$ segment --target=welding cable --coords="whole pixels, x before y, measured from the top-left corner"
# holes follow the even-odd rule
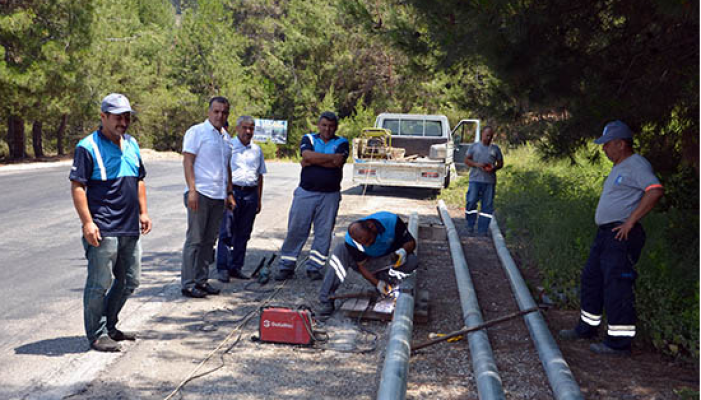
[[[254,310],[248,312],[240,321],[241,321],[222,342],[205,357],[191,372],[186,379],[185,379],[163,400],[171,400],[176,394],[180,393],[188,383],[194,380],[212,373],[222,368],[226,365],[226,361],[223,356],[231,351],[240,341],[245,327],[258,312],[260,308],[265,306],[284,288],[286,281],[283,281],[271,295]],[[220,365],[197,375],[198,370],[207,363],[238,331],[238,336],[220,355]]]

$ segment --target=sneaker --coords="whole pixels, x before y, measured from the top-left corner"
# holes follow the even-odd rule
[[[317,281],[323,279],[323,276],[320,271],[314,270],[307,270],[306,275],[307,273],[308,278],[313,281]]]
[[[561,339],[567,341],[572,341],[588,339],[591,338],[580,334],[575,330],[577,329],[565,329],[560,331],[559,330],[558,337]]]
[[[596,354],[600,355],[617,356],[630,356],[631,352],[630,348],[624,349],[616,349],[612,348],[605,344],[606,343],[600,342],[602,343],[594,343],[590,345],[589,349]]]
[[[199,289],[205,292],[210,295],[217,295],[222,291],[218,288],[214,287],[208,283],[203,283],[205,284],[197,285],[195,289]]]
[[[123,331],[117,329],[113,331],[108,333],[108,336],[113,340],[118,342],[127,340],[128,341],[135,341],[137,337],[137,335],[135,332]]]
[[[328,302],[320,302],[318,307],[316,310],[316,314],[321,317],[327,317],[334,313],[335,308],[333,300]]]
[[[119,344],[108,336],[102,336],[97,339],[91,343],[90,347],[96,351],[107,352],[119,352],[121,348]]]
[[[294,270],[278,270],[277,274],[275,276],[275,280],[278,281],[282,281],[295,278],[295,275]]]
[[[229,272],[226,270],[218,270],[217,273],[217,278],[220,282],[225,283],[229,283],[230,281]]]

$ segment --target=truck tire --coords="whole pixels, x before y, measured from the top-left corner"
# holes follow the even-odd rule
[[[449,170],[448,173],[446,175],[444,183],[444,188],[448,188],[450,184],[451,179],[450,172]]]

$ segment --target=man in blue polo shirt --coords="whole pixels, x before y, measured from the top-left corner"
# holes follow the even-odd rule
[[[407,228],[406,224],[395,214],[388,212],[377,212],[350,224],[343,243],[338,244],[334,249],[322,285],[319,296],[320,306],[317,311],[320,316],[328,316],[334,312],[334,301],[330,298],[345,280],[349,268],[359,273],[378,290],[380,294],[387,295],[391,290],[388,282],[396,270],[403,274],[414,272],[418,265],[418,259],[414,252],[416,245],[415,240]]]
[[[100,351],[120,351],[119,341],[136,339],[135,333],[117,330],[118,315],[128,298],[139,285],[141,258],[140,234],[146,234],[151,231],[152,223],[147,210],[146,190],[144,182],[145,170],[136,140],[126,133],[133,111],[127,98],[123,95],[113,93],[104,98],[101,105],[101,127],[78,143],[70,176],[73,202],[82,224],[83,244],[88,262],[88,272],[84,294],[84,319],[86,334],[91,348]]]
[[[321,271],[327,261],[330,244],[341,197],[340,192],[343,168],[349,153],[349,145],[347,139],[335,135],[338,125],[338,118],[335,113],[326,111],[321,114],[318,124],[319,133],[309,133],[302,138],[300,147],[302,158],[302,169],[299,187],[295,191],[288,219],[288,232],[282,247],[276,280],[284,280],[293,278],[298,257],[309,235],[312,223],[314,227],[314,238],[306,267],[308,277],[312,280],[320,280],[323,276]]]

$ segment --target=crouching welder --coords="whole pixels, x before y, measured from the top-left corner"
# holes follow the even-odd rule
[[[334,249],[325,274],[319,297],[320,306],[316,313],[322,316],[328,316],[334,312],[334,302],[330,298],[345,280],[349,268],[358,272],[383,295],[388,295],[391,289],[389,283],[390,277],[398,271],[403,274],[410,273],[416,269],[418,265],[417,257],[414,253],[416,245],[415,240],[409,232],[405,223],[395,214],[388,212],[378,212],[361,219],[350,224],[343,243],[339,243]]]

